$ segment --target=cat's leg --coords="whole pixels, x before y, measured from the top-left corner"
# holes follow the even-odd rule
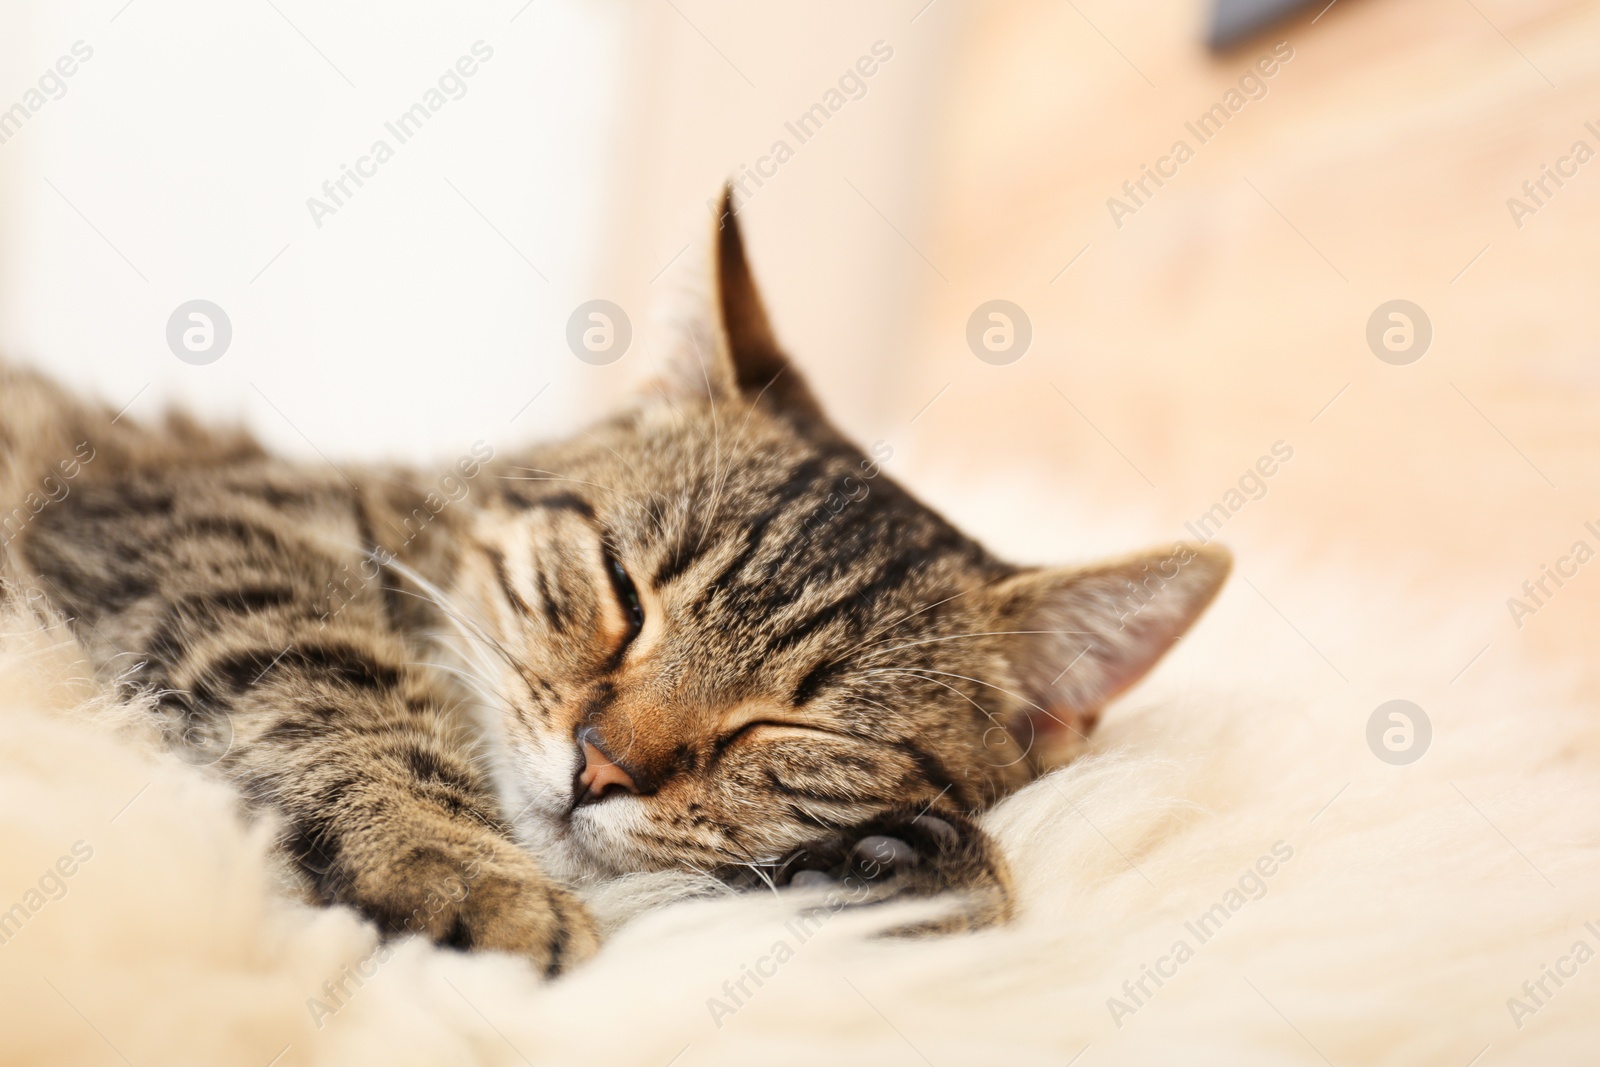
[[[382,579],[298,536],[301,528],[332,524],[350,504],[327,488],[319,489],[301,516],[289,516],[204,481],[170,483],[152,479],[81,487],[36,519],[24,549],[39,585],[66,614],[106,675],[131,691],[152,693],[175,752],[232,780],[253,808],[277,813],[285,827],[284,847],[319,902],[353,905],[391,935],[416,933],[448,945],[520,953],[552,973],[591,954],[599,944],[595,924],[582,903],[509,838],[492,786],[446,715],[453,698],[392,605]],[[363,522],[347,519],[353,541]]]
[[[241,734],[217,764],[254,802],[280,812],[286,826],[284,849],[305,875],[318,901],[352,905],[375,921],[386,935],[418,934],[452,947],[506,951],[526,956],[551,975],[591,955],[598,946],[596,927],[585,907],[570,891],[543,873],[535,859],[509,840],[487,780],[443,731],[437,706],[378,658],[328,642],[305,639],[289,642],[283,655],[265,648],[243,651],[213,666],[214,673],[231,680],[221,699],[234,701],[230,715]]]
[[[804,844],[758,875],[745,868],[728,871],[728,879],[738,885],[771,884],[807,890],[825,890],[826,906],[864,905],[917,897],[950,896],[953,908],[941,917],[894,931],[900,934],[945,933],[984,927],[1008,921],[1014,913],[1012,883],[1009,869],[996,843],[970,818],[959,813],[916,805],[887,810],[862,822]]]

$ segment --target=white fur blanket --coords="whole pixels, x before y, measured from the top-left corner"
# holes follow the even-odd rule
[[[1439,626],[1418,625],[1418,644],[1342,683],[1237,579],[1195,633],[1152,678],[1108,713],[1091,756],[1011,798],[989,817],[1019,875],[1025,913],[1012,928],[922,943],[867,938],[882,912],[839,912],[806,934],[792,901],[759,895],[652,907],[614,932],[598,959],[551,984],[514,958],[463,955],[410,942],[379,952],[373,931],[347,910],[310,910],[275,892],[267,828],[244,826],[228,791],[154,747],[131,710],[102,697],[66,635],[11,613],[0,648],[0,1063],[173,1065],[418,1064],[936,1064],[1426,1064],[1595,1063],[1600,1048],[1600,719],[1593,708],[1568,706],[1531,672],[1483,666],[1452,686]],[[1365,734],[1372,709],[1398,695],[1428,709],[1433,740],[1420,761],[1393,767],[1370,752]],[[1360,624],[1354,593],[1330,579],[1322,633]],[[619,914],[670,888],[653,881],[615,890],[601,903]]]

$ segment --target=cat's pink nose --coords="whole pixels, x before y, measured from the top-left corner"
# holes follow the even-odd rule
[[[597,803],[611,793],[624,792],[637,795],[640,791],[631,775],[613,761],[595,741],[592,731],[584,731],[579,738],[584,766],[577,779],[577,788],[579,792],[578,806]]]

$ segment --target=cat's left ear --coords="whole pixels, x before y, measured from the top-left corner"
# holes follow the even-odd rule
[[[1012,673],[1027,703],[1006,727],[1037,771],[1060,765],[1079,752],[1105,704],[1143,677],[1190,627],[1218,593],[1231,568],[1231,554],[1221,546],[1180,543],[1168,549],[1147,552],[1079,569],[1027,571],[1007,579],[992,588],[998,598],[999,630],[1010,632]]]
[[[785,416],[822,420],[822,412],[809,388],[777,342],[749,264],[738,220],[731,186],[723,186],[711,235],[704,293],[659,370],[659,377],[651,384],[673,399],[724,401],[740,398],[758,402]]]

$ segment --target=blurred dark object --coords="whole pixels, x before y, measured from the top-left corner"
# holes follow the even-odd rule
[[[1215,51],[1222,51],[1243,41],[1264,29],[1311,5],[1316,0],[1215,0],[1208,35],[1208,46]]]

